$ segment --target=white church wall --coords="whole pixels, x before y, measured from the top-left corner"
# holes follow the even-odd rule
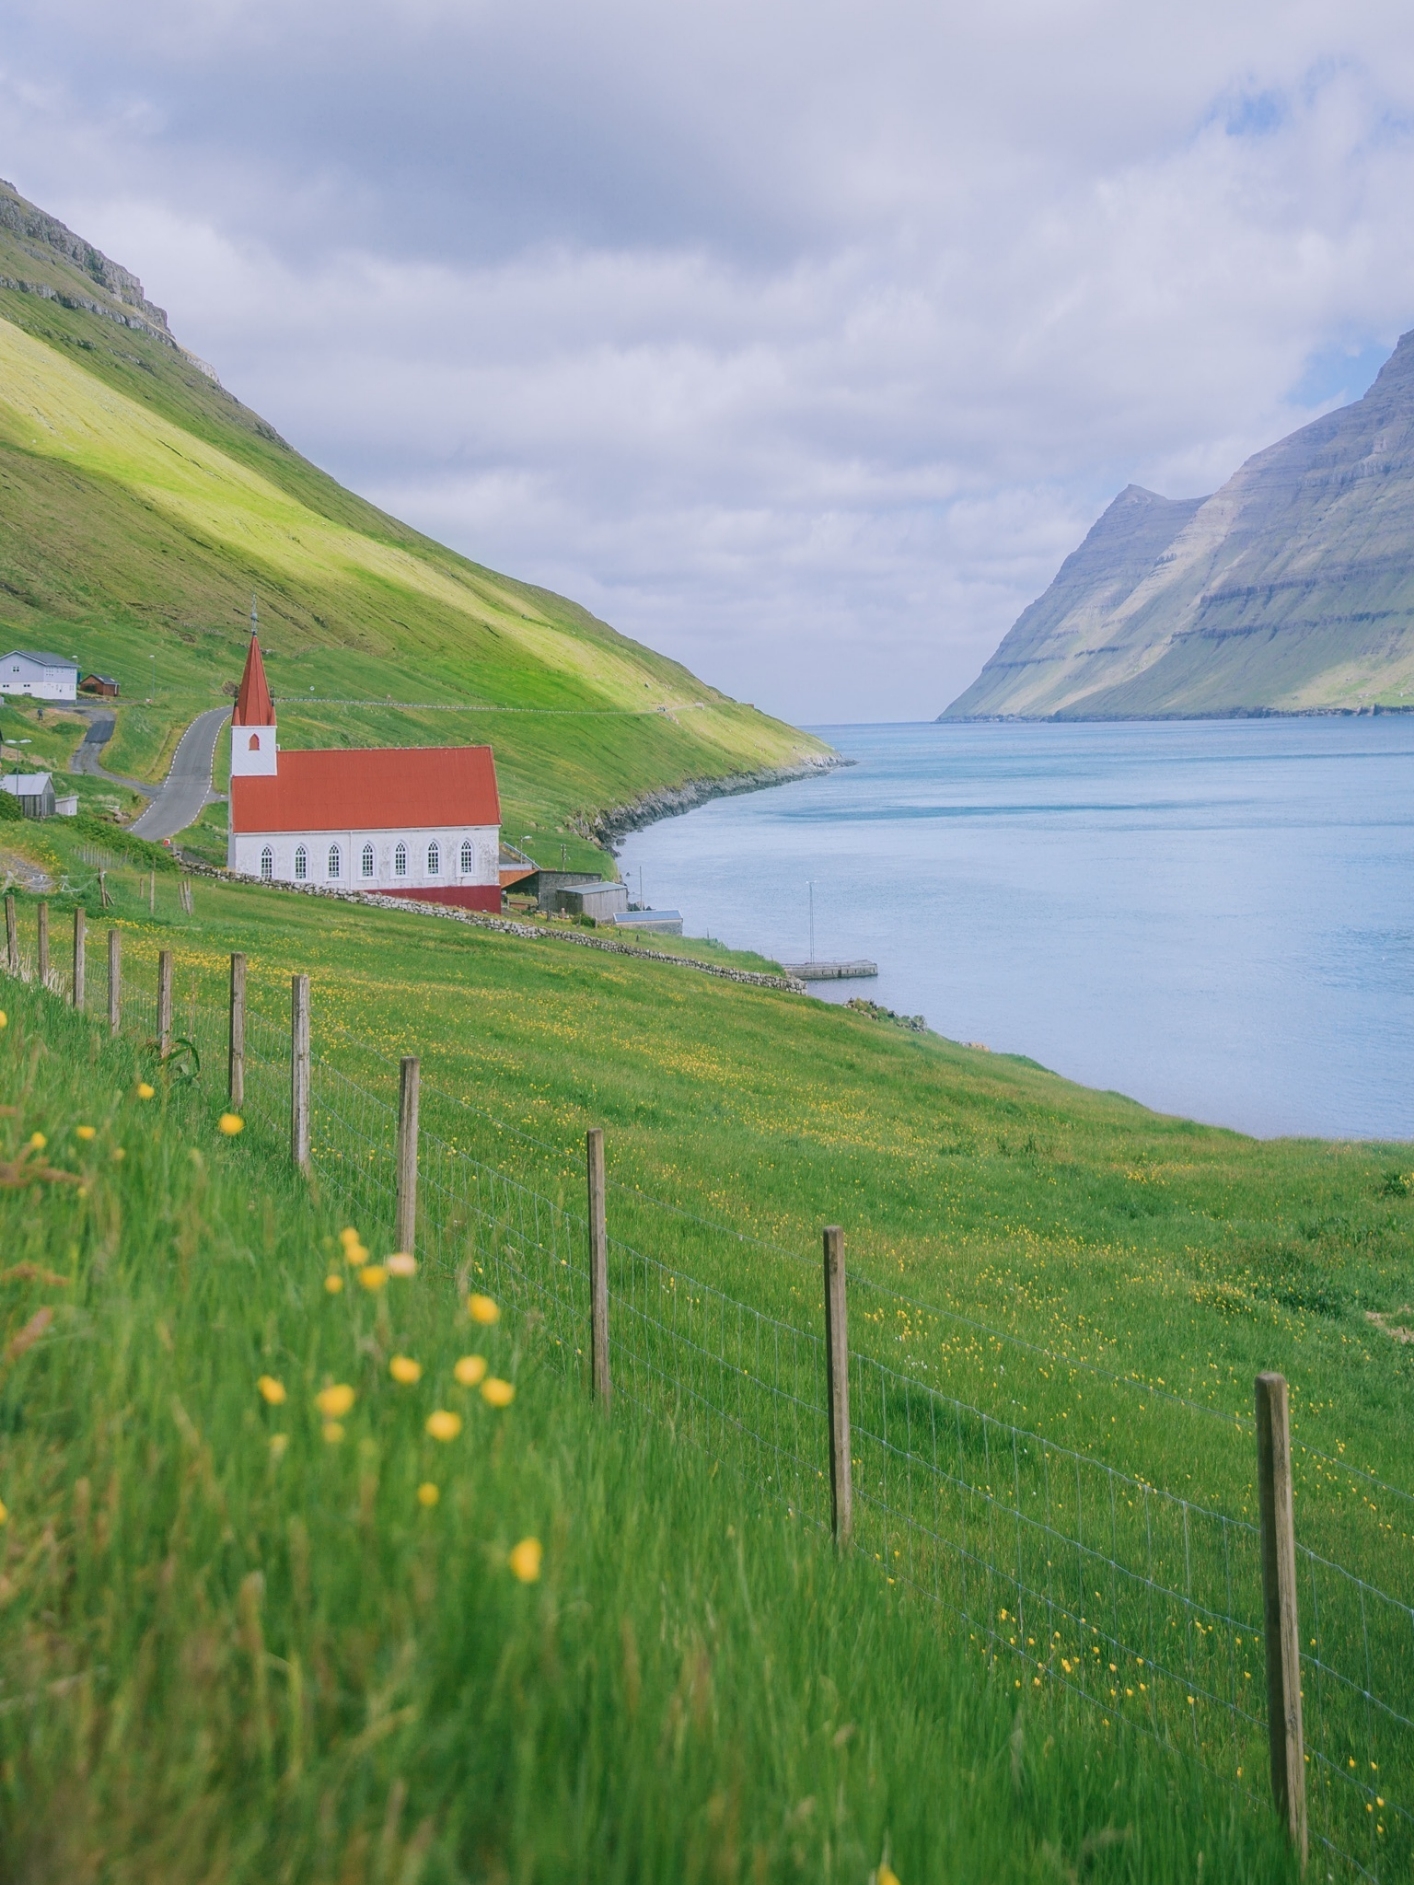
[[[444,886],[499,886],[499,826],[422,828],[402,830],[289,833],[232,833],[228,841],[228,869],[256,878],[268,875],[261,865],[267,848],[270,854],[269,881],[318,884],[373,891],[423,889]],[[365,875],[365,847],[371,848],[373,870]],[[433,871],[429,854],[435,845],[437,869]],[[298,852],[304,850],[303,875],[298,868]],[[399,846],[403,868],[399,869]]]

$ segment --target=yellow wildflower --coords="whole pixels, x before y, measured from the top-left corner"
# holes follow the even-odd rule
[[[516,1578],[523,1583],[538,1581],[541,1571],[543,1550],[539,1541],[533,1537],[527,1537],[519,1542],[509,1553],[508,1566]]]
[[[346,1248],[360,1241],[359,1234],[355,1228],[348,1226],[341,1230],[339,1234],[339,1240]]]
[[[0,1029],[5,1028],[8,1024],[8,1017],[5,1011],[0,1010]]]
[[[244,1121],[242,1117],[232,1112],[224,1112],[220,1117],[218,1123],[219,1129],[224,1136],[235,1136],[244,1130]]]
[[[28,1144],[33,1150],[43,1150],[47,1144],[47,1137],[41,1132],[37,1130],[31,1134]]]
[[[139,1083],[136,1089],[137,1097],[142,1100],[149,1100],[155,1096],[155,1088],[149,1083],[145,1081]]]
[[[467,1307],[471,1319],[482,1324],[493,1324],[499,1319],[500,1310],[496,1302],[487,1295],[473,1294],[468,1298]]]
[[[433,1482],[424,1482],[417,1488],[417,1497],[420,1504],[426,1508],[434,1507],[440,1501],[440,1488]]]
[[[120,1162],[126,1158],[125,1148],[120,1146],[114,1148],[112,1152],[111,1157],[114,1162]]]
[[[2,1499],[0,1502],[0,1526],[8,1522],[9,1512]]]
[[[459,1384],[468,1387],[474,1387],[482,1381],[487,1372],[487,1361],[482,1355],[472,1354],[461,1357],[454,1366],[454,1375]]]
[[[327,1292],[334,1296],[344,1289],[344,1278],[336,1273],[331,1273],[326,1276],[324,1286]]]
[[[91,1141],[96,1135],[96,1128],[90,1125],[79,1125],[75,1130],[76,1137],[85,1142]]]
[[[384,1287],[388,1278],[388,1272],[384,1266],[366,1263],[358,1272],[359,1280],[363,1287],[371,1291],[378,1291]]]
[[[875,1875],[875,1885],[900,1885],[897,1876],[885,1860],[881,1862]]]
[[[426,1430],[430,1437],[441,1442],[451,1442],[461,1433],[463,1423],[460,1415],[446,1410],[437,1410],[430,1415],[426,1423]]]
[[[481,1390],[484,1400],[492,1407],[503,1408],[509,1405],[514,1398],[516,1390],[513,1384],[496,1377],[490,1377],[483,1382]]]
[[[415,1360],[404,1355],[395,1355],[390,1359],[389,1372],[394,1380],[402,1384],[409,1385],[416,1384],[420,1379],[422,1371],[421,1365]]]
[[[341,1443],[345,1437],[345,1429],[339,1421],[331,1420],[324,1423],[323,1430],[323,1436],[326,1442],[332,1444]]]
[[[257,1388],[266,1403],[273,1406],[283,1404],[286,1399],[286,1388],[281,1381],[265,1373],[257,1381]]]
[[[407,1252],[398,1252],[389,1256],[384,1263],[390,1276],[406,1278],[415,1275],[417,1267],[415,1258]]]
[[[355,1403],[356,1395],[352,1387],[346,1384],[337,1384],[326,1387],[315,1396],[316,1407],[328,1419],[337,1419],[347,1414]]]
[[[282,1458],[288,1446],[289,1436],[281,1431],[270,1436],[269,1448],[272,1461],[277,1464]]]
[[[368,1263],[370,1258],[370,1251],[360,1242],[355,1242],[344,1246],[346,1260],[351,1267],[358,1268]]]

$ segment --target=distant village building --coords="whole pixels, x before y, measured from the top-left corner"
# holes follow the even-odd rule
[[[499,799],[492,752],[489,746],[281,752],[276,743],[276,720],[257,637],[253,635],[232,718],[230,817],[227,863],[233,871],[267,881],[360,890],[493,912],[501,908]]]
[[[31,818],[42,819],[55,816],[57,802],[50,773],[12,773],[0,777],[0,790],[18,798],[24,815]]]
[[[0,658],[0,694],[23,696],[50,702],[74,702],[77,694],[78,664],[65,656],[40,651],[15,650]]]
[[[119,682],[113,677],[90,672],[79,684],[80,691],[86,694],[108,698],[118,697],[120,690]]]

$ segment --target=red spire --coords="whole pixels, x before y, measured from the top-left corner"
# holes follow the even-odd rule
[[[233,715],[233,724],[249,726],[275,725],[275,713],[265,674],[257,636],[253,632]]]

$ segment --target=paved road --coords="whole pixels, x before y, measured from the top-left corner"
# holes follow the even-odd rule
[[[125,786],[149,798],[153,795],[152,788],[140,782],[108,772],[99,762],[101,754],[112,736],[116,722],[111,710],[94,711],[80,706],[78,712],[88,714],[89,724],[84,737],[73,758],[69,770],[104,779]]]
[[[151,803],[131,827],[135,834],[150,840],[160,840],[175,835],[193,823],[213,795],[211,783],[214,750],[220,730],[232,710],[227,706],[206,710],[189,725],[179,741],[166,780]]]

